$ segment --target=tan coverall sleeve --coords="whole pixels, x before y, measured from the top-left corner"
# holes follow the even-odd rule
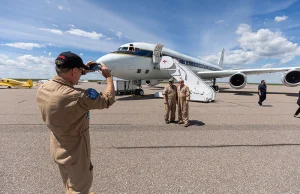
[[[186,87],[186,100],[189,101],[190,101],[190,92],[189,87]]]
[[[86,110],[99,109],[103,109],[108,108],[113,104],[115,103],[115,98],[109,93],[99,93],[95,90],[93,91],[98,93],[98,94],[96,98],[90,97],[88,93],[88,90],[85,90],[85,92],[83,92],[78,100],[78,102],[81,106],[83,108]]]
[[[168,90],[167,92],[168,88],[166,85],[162,93],[162,94],[164,97],[165,102],[167,100]]]

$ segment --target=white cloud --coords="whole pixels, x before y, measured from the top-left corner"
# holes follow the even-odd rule
[[[67,25],[71,28],[75,28],[75,25],[71,24]]]
[[[122,38],[123,34],[122,32],[116,32],[116,36],[120,38],[118,39]]]
[[[167,33],[165,33],[160,23],[155,23],[155,21],[151,21],[155,28],[152,26],[148,29],[143,28],[139,23],[149,22],[149,18],[144,18],[142,17],[138,23],[137,22],[120,15],[117,13],[90,2],[80,0],[71,6],[69,1],[70,6],[66,5],[64,1],[62,1],[54,7],[54,12],[44,12],[43,9],[46,3],[46,1],[44,4],[28,1],[25,7],[35,7],[34,11],[25,22],[20,20],[3,18],[0,17],[1,28],[0,29],[0,35],[2,39],[11,40],[13,36],[15,41],[21,41],[25,40],[33,42],[49,42],[73,49],[80,49],[92,51],[99,51],[107,53],[118,48],[121,43],[118,38],[113,36],[114,40],[108,41],[95,41],[94,39],[84,38],[77,36],[57,36],[59,35],[66,34],[60,31],[68,31],[62,28],[57,33],[57,34],[44,31],[36,32],[36,29],[41,28],[48,28],[50,27],[36,26],[37,24],[34,19],[38,17],[51,19],[50,24],[54,23],[60,26],[64,25],[72,24],[76,25],[76,28],[84,29],[87,31],[91,32],[91,30],[86,30],[93,26],[95,27],[94,32],[101,32],[105,29],[117,29],[125,33],[130,34],[132,41],[137,41],[146,40],[153,43],[158,42],[167,46],[170,48],[174,48],[173,39],[167,39]],[[66,7],[70,7],[75,14],[59,13],[61,11],[56,7],[60,5]],[[89,13],[89,19],[86,19],[86,13]],[[99,13],[101,13],[101,18],[106,18],[99,20]],[[49,0],[53,5],[54,1]],[[60,24],[56,22],[60,20]],[[72,21],[76,21],[76,23],[72,23]],[[152,31],[153,27],[156,31]],[[57,15],[52,13],[57,12]],[[29,10],[24,9],[25,12]]]
[[[43,56],[37,57],[30,55],[24,55],[14,58],[16,59],[11,59],[6,55],[0,54],[0,65],[2,65],[2,68],[3,72],[0,72],[0,78],[1,76],[14,77],[25,77],[29,75],[36,75],[42,73],[50,75],[52,75],[55,73],[54,66],[54,58],[50,58],[44,57]]]
[[[61,35],[64,33],[60,30],[54,29],[42,28],[38,28],[39,30],[49,32],[60,35]]]
[[[70,8],[66,8],[60,5],[59,4],[58,9],[62,11],[64,10],[71,11],[71,9]]]
[[[96,33],[95,31],[89,32],[84,31],[79,29],[71,29],[68,31],[66,31],[66,33],[78,36],[81,36],[86,37],[92,39],[99,39],[106,36],[104,36],[104,35],[100,33]]]
[[[223,20],[222,20],[215,21],[215,24],[219,24],[225,22]]]
[[[48,56],[51,56],[52,53],[50,52],[49,51]]]
[[[35,43],[31,43],[17,42],[16,42],[14,43],[10,43],[2,44],[3,46],[7,46],[20,49],[28,50],[32,50],[34,48],[43,48],[49,46],[59,46],[51,43],[39,44]]]
[[[124,33],[119,31],[117,33],[115,30],[111,29],[108,29],[112,32],[115,33],[115,34],[120,40],[122,37],[126,37],[128,36],[124,36]],[[112,39],[108,39],[106,40],[110,40]]]
[[[263,68],[270,68],[274,67],[275,64],[266,64],[261,67]]]
[[[242,32],[238,30],[237,34],[241,35],[239,39],[238,40],[240,44],[240,47],[246,50],[251,50],[257,55],[262,57],[283,58],[283,63],[285,63],[291,60],[297,55],[299,55],[299,50],[300,48],[296,44],[289,41],[283,36],[281,32],[273,32],[268,29],[261,29],[256,32],[252,32],[249,25],[249,29]]]
[[[83,56],[83,53],[78,54],[81,56]]]
[[[113,40],[113,38],[107,38],[104,40]]]
[[[239,50],[232,50],[224,53],[224,65],[234,66],[238,66],[251,63],[256,61],[259,57],[260,56],[256,56],[254,52],[250,51],[246,51],[241,49]],[[216,55],[212,55],[201,57],[204,60],[213,64],[217,64],[221,54],[221,52],[220,52]]]
[[[15,43],[11,43],[1,44],[3,45],[15,48],[23,49],[28,50],[32,50],[34,48],[41,48],[45,46],[43,45],[42,45],[34,43],[27,43],[21,42],[17,42]]]
[[[225,52],[224,63],[226,65],[241,65],[246,64],[253,63],[259,60],[271,58],[274,59],[280,59],[280,63],[286,63],[294,59],[294,57],[300,55],[300,47],[296,44],[291,42],[284,37],[281,32],[273,32],[268,29],[260,29],[256,32],[252,32],[251,26],[245,24],[241,24],[235,32],[239,35],[238,40],[240,49],[233,50]],[[216,64],[219,58],[220,54],[214,55],[204,56],[203,59],[209,62]]]
[[[49,4],[51,4],[50,1],[45,1]]]
[[[15,67],[20,66],[20,63],[17,62],[13,60],[6,60],[5,63],[5,65],[10,66],[17,66]],[[24,65],[23,64],[23,66],[24,66]]]
[[[276,16],[274,19],[275,22],[281,22],[288,19],[290,17],[283,15],[285,16]]]
[[[7,60],[8,58],[8,56],[4,54],[0,54],[0,59],[2,59]]]
[[[241,34],[251,31],[251,27],[247,24],[240,24],[238,27],[237,31],[235,32],[239,35],[243,35]]]
[[[48,46],[54,46],[59,47],[61,46],[51,43],[46,43],[43,45]]]
[[[55,24],[51,24],[55,27],[57,27],[59,26]]]

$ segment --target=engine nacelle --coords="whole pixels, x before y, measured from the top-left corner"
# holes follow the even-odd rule
[[[233,74],[229,79],[229,83],[231,87],[237,89],[241,89],[245,87],[247,83],[247,78],[245,74],[241,73],[235,73],[237,74]]]
[[[286,72],[282,75],[282,76],[281,80],[282,84],[288,87],[294,87],[300,85],[300,70],[290,70]]]
[[[158,80],[145,80],[146,84],[146,85],[150,86],[154,86],[159,84],[161,82]]]

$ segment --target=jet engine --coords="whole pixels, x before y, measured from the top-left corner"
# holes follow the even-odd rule
[[[241,89],[245,87],[247,83],[247,78],[245,74],[241,73],[237,73],[235,74],[234,74],[230,77],[229,82],[230,86],[233,88],[237,89]]]
[[[154,86],[159,84],[161,82],[158,80],[146,80],[145,83],[146,81],[146,85],[150,86]]]
[[[295,70],[290,70],[284,73],[283,74],[281,80],[282,84],[288,87],[294,87],[300,85],[300,70],[297,70],[293,69]]]

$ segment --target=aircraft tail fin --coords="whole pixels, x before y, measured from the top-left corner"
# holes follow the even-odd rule
[[[30,79],[26,81],[26,83],[27,87],[31,88],[33,85],[33,81]]]
[[[224,53],[225,49],[223,47],[222,52],[220,58],[218,62],[218,66],[223,67]]]

